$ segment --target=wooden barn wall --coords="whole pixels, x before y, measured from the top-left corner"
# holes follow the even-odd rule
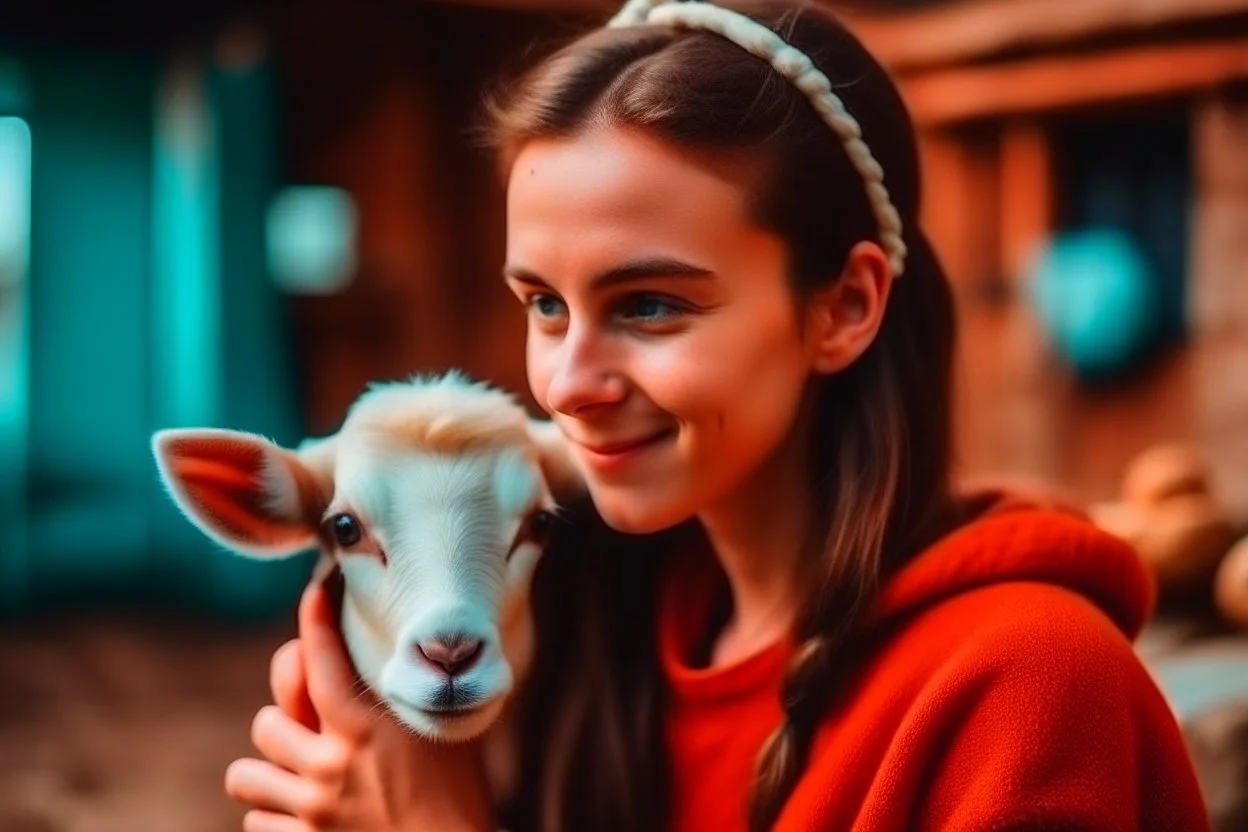
[[[295,299],[304,407],[312,432],[331,431],[367,382],[456,366],[528,396],[523,372],[523,313],[500,279],[504,239],[503,192],[490,156],[471,131],[480,125],[481,91],[507,67],[522,66],[523,51],[533,43],[552,43],[566,22],[546,16],[426,4],[356,4],[326,0],[311,8],[305,3],[275,26],[282,66],[287,181],[338,185],[352,192],[359,212],[359,275],[349,289],[332,297]]]
[[[1155,442],[1196,441],[1213,464],[1218,493],[1237,518],[1248,519],[1248,314],[1242,274],[1248,260],[1242,217],[1248,213],[1242,174],[1248,161],[1245,107],[1220,94],[1194,110],[1191,251],[1188,294],[1193,308],[1187,341],[1170,347],[1141,374],[1102,390],[1079,386],[1052,353],[1026,300],[1026,254],[1052,230],[1055,180],[1047,114],[926,128],[920,135],[926,179],[925,225],[952,278],[957,299],[961,342],[957,379],[957,448],[962,470],[969,478],[1000,473],[1058,484],[1083,501],[1115,496],[1125,467],[1137,453]]]
[[[1194,123],[1196,186],[1190,295],[1191,323],[1196,348],[1194,362],[1196,423],[1195,434],[1212,459],[1217,490],[1240,518],[1248,519],[1248,270],[1248,95],[1241,87],[1201,98],[1195,110]]]
[[[273,26],[282,72],[287,180],[341,185],[352,192],[361,214],[360,274],[349,290],[335,297],[295,299],[303,399],[310,430],[331,431],[367,381],[457,365],[526,395],[522,356],[523,317],[497,276],[503,255],[503,193],[487,152],[465,138],[480,112],[480,88],[504,69],[517,66],[536,39],[550,41],[571,29],[569,20],[538,14],[417,3],[353,5],[341,0],[313,0]],[[1248,517],[1248,386],[1243,380],[1248,322],[1229,309],[1248,309],[1237,276],[1248,258],[1238,217],[1248,213],[1244,106],[1226,92],[1199,99],[1193,124],[1194,206],[1191,285],[1194,314],[1190,338],[1139,378],[1102,393],[1079,388],[1050,353],[1024,299],[1026,254],[1051,228],[1056,199],[1049,115],[1073,107],[1113,110],[1116,93],[1094,94],[1096,75],[1079,76],[1080,95],[1069,101],[1070,73],[1038,54],[1035,74],[1045,82],[1032,111],[972,114],[918,107],[927,189],[924,222],[954,281],[962,331],[957,396],[959,457],[965,474],[1010,473],[1056,481],[1084,500],[1111,496],[1129,459],[1150,443],[1180,439],[1200,440],[1216,461],[1221,490],[1241,516]],[[949,68],[900,78],[908,96],[930,101],[939,81],[969,91],[990,89],[991,67],[983,65],[972,80]],[[1176,63],[1158,77],[1183,76],[1185,84],[1208,85],[1240,72],[1238,60],[1211,64],[1196,51],[1186,75]],[[1107,80],[1121,79],[1113,59],[1089,51],[1081,59],[1088,67],[1109,66]],[[1192,91],[1166,89],[1168,100],[1188,100]],[[1154,48],[1176,56],[1193,51],[1163,44]],[[1131,88],[1130,101],[1148,103],[1147,91]]]

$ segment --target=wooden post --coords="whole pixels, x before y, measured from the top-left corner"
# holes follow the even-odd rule
[[[956,444],[965,477],[1005,474],[1053,478],[1060,468],[1060,415],[1062,398],[1048,369],[1045,347],[1022,294],[1021,279],[1028,252],[1050,230],[1052,197],[1048,141],[1041,125],[1030,122],[1002,125],[982,125],[955,130],[932,130],[922,133],[925,171],[925,222],[951,277],[957,298],[960,330],[956,373]]]
[[[1196,107],[1193,128],[1195,203],[1190,276],[1190,330],[1194,347],[1199,438],[1211,461],[1216,491],[1239,522],[1248,521],[1248,278],[1244,274],[1248,267],[1248,97],[1226,93]]]
[[[1009,438],[1006,469],[1042,479],[1058,479],[1065,472],[1064,445],[1068,407],[1068,380],[1054,370],[1050,350],[1029,302],[1028,270],[1036,251],[1054,229],[1054,179],[1051,140],[1045,125],[1036,118],[1015,118],[1000,124],[1000,166],[998,206],[999,242],[998,274],[1010,303],[1003,310],[999,340],[1001,398],[997,412],[1002,433]]]
[[[1001,192],[1000,199],[1001,273],[1017,289],[1038,248],[1052,232],[1054,220],[1054,177],[1050,139],[1043,125],[1034,119],[1015,119],[1004,124],[1001,136]]]

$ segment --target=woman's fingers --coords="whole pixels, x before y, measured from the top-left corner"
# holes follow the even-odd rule
[[[320,720],[308,693],[305,660],[299,639],[293,639],[280,647],[273,656],[270,669],[270,685],[274,700],[281,709],[295,720],[312,730],[319,730]]]
[[[338,740],[331,736],[318,734],[292,718],[277,706],[266,706],[258,712],[252,723],[251,738],[257,749],[271,762],[282,768],[317,779],[325,779],[339,776],[345,764],[346,751]]]
[[[244,817],[242,826],[243,832],[312,832],[312,828],[302,821],[289,815],[281,814],[260,810],[253,810],[246,813]]]
[[[249,758],[235,760],[227,769],[225,779],[225,791],[235,800],[250,807],[307,818],[323,814],[325,810],[323,794],[313,782],[268,762]]]
[[[341,638],[329,594],[322,582],[313,582],[304,593],[299,606],[299,628],[309,697],[323,724],[330,725],[334,730],[351,735],[366,733],[374,719],[371,700],[359,697],[358,678]]]

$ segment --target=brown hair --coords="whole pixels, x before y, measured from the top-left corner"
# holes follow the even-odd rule
[[[832,708],[862,645],[855,643],[882,579],[949,527],[950,395],[954,324],[949,284],[918,224],[919,180],[916,139],[906,110],[889,76],[854,37],[828,13],[811,6],[778,1],[735,7],[765,24],[812,58],[860,124],[902,219],[909,254],[875,342],[851,368],[817,383],[811,443],[819,511],[811,537],[809,594],[794,623],[795,652],[781,690],[784,719],[761,750],[748,810],[752,831],[771,827],[804,769],[816,727]],[[592,31],[549,57],[490,101],[491,137],[505,169],[526,141],[570,136],[606,124],[642,129],[678,147],[739,159],[752,174],[754,220],[788,242],[796,298],[837,278],[854,243],[879,237],[860,177],[836,136],[801,93],[763,61],[713,33],[643,26]],[[643,540],[610,533],[587,504],[574,514],[541,565],[534,592],[539,647],[533,679],[522,702],[521,781],[510,822],[521,830],[653,830],[664,826],[666,780],[661,729],[662,687],[654,648],[655,588],[662,552],[690,544],[691,526]]]

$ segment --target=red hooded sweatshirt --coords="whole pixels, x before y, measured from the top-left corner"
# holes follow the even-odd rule
[[[1130,645],[1153,609],[1154,586],[1132,549],[1079,518],[1054,511],[1030,509],[994,512],[961,528],[908,563],[883,588],[865,635],[876,646],[825,712],[803,774],[774,827],[775,832],[853,832],[1077,830],[1084,832],[1200,832],[1210,825],[1186,749],[1171,712]],[[671,830],[743,831],[754,763],[764,740],[780,720],[779,687],[792,646],[782,643],[730,666],[698,670],[687,661],[706,634],[716,593],[724,591],[722,574],[710,559],[690,559],[666,576],[660,616],[660,654],[668,689],[666,736],[672,781]]]

